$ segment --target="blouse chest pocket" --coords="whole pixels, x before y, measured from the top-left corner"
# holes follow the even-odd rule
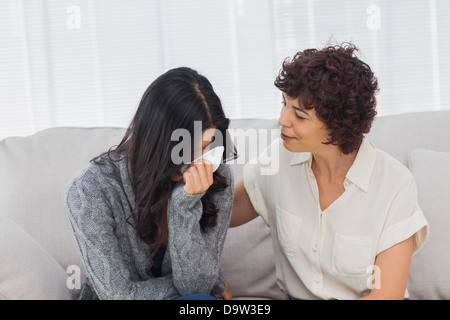
[[[333,271],[342,276],[358,277],[370,275],[370,271],[367,273],[369,266],[373,265],[374,262],[372,258],[372,246],[373,242],[372,237],[362,236],[350,236],[337,233],[336,235],[333,249],[332,264]]]
[[[300,231],[300,227],[302,222],[302,218],[288,212],[276,206],[276,228],[278,237],[278,241],[283,252],[288,256],[294,257],[297,253],[298,247],[298,242]]]

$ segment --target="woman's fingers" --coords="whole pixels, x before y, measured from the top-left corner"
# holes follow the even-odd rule
[[[192,164],[186,171],[183,175],[183,179],[185,183],[184,189],[186,193],[191,194],[197,194],[205,192],[213,183],[213,172],[212,163],[206,160],[202,160],[202,161]]]
[[[213,166],[211,162],[207,160],[203,160],[204,164],[204,167],[206,171],[206,176],[208,187],[209,188],[213,183]]]
[[[223,299],[226,300],[232,300],[233,298],[231,290],[229,285],[229,281],[225,279],[225,282],[226,286],[224,292],[221,294]]]

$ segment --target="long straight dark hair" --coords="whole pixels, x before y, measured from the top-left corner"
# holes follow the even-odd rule
[[[107,161],[112,161],[111,152],[119,153],[121,160],[125,159],[128,163],[131,171],[130,176],[135,195],[135,206],[133,214],[136,222],[135,226],[138,235],[148,246],[150,257],[154,255],[160,247],[163,235],[162,217],[163,211],[175,183],[169,178],[172,174],[178,172],[183,164],[174,164],[171,158],[172,149],[179,142],[171,140],[173,130],[183,128],[189,131],[191,137],[194,137],[194,121],[201,121],[203,130],[214,127],[222,133],[222,137],[226,137],[226,131],[229,125],[229,119],[225,117],[221,102],[208,79],[201,75],[195,70],[185,67],[168,70],[152,82],[143,95],[134,117],[121,142],[116,148],[93,160],[94,163],[103,164]],[[200,225],[203,231],[216,224],[218,208],[214,204],[212,197],[214,193],[225,189],[228,185],[226,179],[216,171],[214,175],[214,182],[202,198],[203,210]],[[225,150],[227,141],[223,139]],[[192,140],[192,151],[194,146]]]

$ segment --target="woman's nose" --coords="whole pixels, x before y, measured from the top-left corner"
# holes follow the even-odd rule
[[[290,127],[290,124],[291,122],[289,118],[289,109],[285,106],[281,108],[280,115],[278,121],[278,125],[282,127]]]

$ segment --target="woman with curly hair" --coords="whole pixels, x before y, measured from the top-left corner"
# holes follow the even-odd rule
[[[236,184],[231,226],[238,226],[260,215],[271,229],[276,261],[276,273],[280,287],[293,299],[402,299],[408,296],[406,289],[411,256],[421,248],[428,235],[428,224],[418,204],[416,186],[412,174],[399,162],[374,146],[365,138],[376,115],[377,80],[370,67],[354,55],[357,48],[352,44],[347,43],[337,46],[329,46],[321,50],[309,49],[297,53],[291,60],[286,59],[274,85],[281,90],[283,102],[278,122],[281,128],[281,135],[259,157],[264,160],[244,166],[244,179]],[[279,155],[279,171],[273,175],[263,175],[260,166],[274,155]]]

